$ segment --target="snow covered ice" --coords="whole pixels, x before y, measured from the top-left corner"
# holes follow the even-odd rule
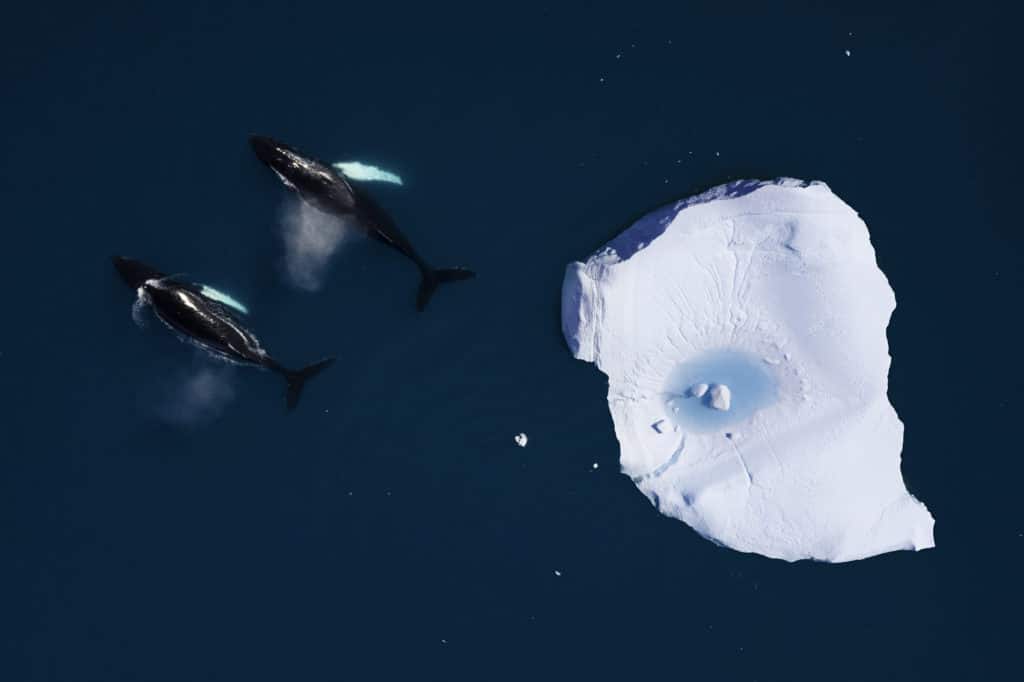
[[[866,224],[823,183],[783,179],[770,182],[738,181],[659,209],[639,220],[584,263],[568,265],[562,291],[562,328],[574,357],[595,363],[609,378],[608,401],[620,447],[621,468],[662,513],[683,520],[703,536],[734,549],[789,560],[849,561],[896,550],[933,548],[933,520],[925,506],[906,491],[900,470],[903,427],[886,395],[890,358],[885,330],[895,305],[894,293],[876,263]]]

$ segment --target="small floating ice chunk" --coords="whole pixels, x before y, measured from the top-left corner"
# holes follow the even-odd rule
[[[729,411],[731,404],[731,393],[729,387],[723,384],[716,384],[710,388],[710,400],[709,404],[711,408],[723,411]]]
[[[528,441],[528,436],[524,433],[520,433],[515,435],[514,439],[516,444],[520,447],[526,448]]]
[[[707,392],[709,388],[708,384],[704,383],[698,383],[690,388],[690,393],[693,397],[700,398],[704,396]]]

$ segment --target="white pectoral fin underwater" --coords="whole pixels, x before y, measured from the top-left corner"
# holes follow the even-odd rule
[[[335,169],[351,179],[359,181],[371,181],[384,182],[399,185],[403,185],[402,179],[399,175],[371,165],[364,164],[358,161],[350,162],[336,162],[332,164]]]
[[[286,369],[264,350],[255,334],[233,315],[231,311],[246,312],[245,306],[226,294],[202,285],[196,285],[180,282],[135,259],[117,256],[112,259],[115,268],[127,284],[139,293],[133,310],[133,317],[137,317],[139,307],[146,306],[170,329],[182,339],[202,349],[212,356],[235,364],[262,368],[281,374],[287,383],[286,404],[289,411],[297,405],[306,382],[334,363],[333,356],[298,370]]]
[[[248,314],[249,310],[246,306],[230,295],[204,284],[200,284],[200,291],[201,295],[224,304],[243,314]]]

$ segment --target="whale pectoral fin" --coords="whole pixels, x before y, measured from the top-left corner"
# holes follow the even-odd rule
[[[132,319],[136,326],[140,328],[145,328],[147,325],[147,319],[146,312],[147,302],[140,297],[133,303],[132,310]]]
[[[358,161],[352,161],[350,162],[336,162],[332,164],[333,168],[341,173],[348,179],[360,181],[376,181],[385,182],[402,185],[403,181],[399,175],[371,165],[364,164]]]

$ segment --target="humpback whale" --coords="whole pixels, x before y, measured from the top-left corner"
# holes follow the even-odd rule
[[[327,358],[299,370],[287,369],[270,356],[262,347],[256,336],[241,323],[221,300],[207,293],[208,287],[180,281],[173,275],[169,276],[137,260],[115,255],[113,262],[116,269],[126,283],[138,292],[139,300],[151,306],[157,317],[186,341],[192,342],[211,354],[234,363],[267,369],[283,376],[287,384],[286,401],[288,409],[296,407],[305,382],[330,365],[335,358]]]
[[[476,275],[473,271],[460,267],[435,269],[419,255],[388,213],[374,201],[366,191],[350,183],[346,177],[327,164],[302,154],[291,147],[267,137],[252,135],[250,143],[258,158],[274,171],[285,185],[297,193],[302,200],[320,211],[353,220],[373,237],[412,260],[420,270],[421,280],[417,297],[417,309],[423,311],[439,284],[469,279]]]

